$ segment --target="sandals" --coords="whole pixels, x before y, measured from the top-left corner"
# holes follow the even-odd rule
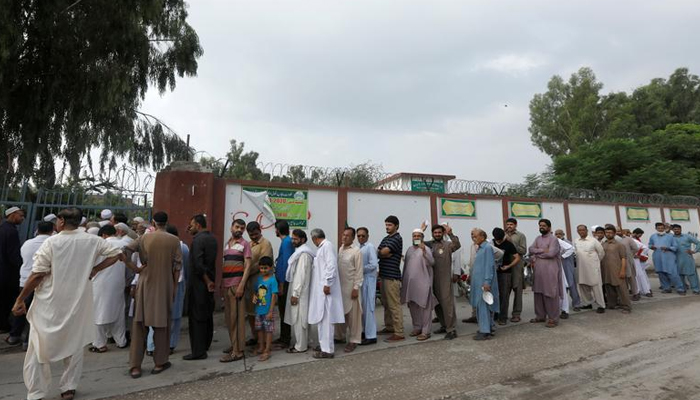
[[[415,337],[421,334],[421,331],[419,330],[415,330],[413,331],[408,335],[411,337]]]
[[[244,356],[242,355],[237,355],[227,354],[223,356],[222,356],[219,361],[223,363],[227,363],[237,361],[243,359]]]
[[[74,399],[76,392],[76,390],[69,390],[62,393],[61,394],[61,399],[64,400],[70,400]]]
[[[543,323],[547,321],[544,319],[540,319],[534,318],[530,320],[530,323]]]
[[[151,373],[152,375],[159,374],[168,369],[173,365],[169,362],[165,362],[160,368],[156,367],[151,370]]]
[[[550,319],[551,320],[548,320],[545,326],[548,328],[553,328],[557,326],[558,325],[555,321]]]
[[[422,334],[417,335],[416,340],[420,341],[424,341],[430,338],[430,335]]]
[[[357,345],[357,343],[348,343],[345,347],[344,352],[348,353],[352,352],[356,349]]]
[[[259,356],[258,360],[261,362],[267,361],[270,357],[271,356],[269,352],[264,352]]]
[[[104,353],[108,351],[108,349],[106,346],[99,348],[94,346],[90,346],[88,350],[91,352],[96,353]]]

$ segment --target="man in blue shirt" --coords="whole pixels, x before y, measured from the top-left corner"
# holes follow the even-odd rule
[[[291,326],[284,322],[286,303],[287,297],[286,292],[288,284],[285,279],[289,259],[295,250],[290,235],[290,229],[286,220],[278,220],[275,224],[276,235],[281,241],[276,262],[275,275],[277,279],[279,292],[277,304],[279,308],[280,324],[280,337],[274,343],[282,348],[289,348],[291,340]]]
[[[655,269],[659,277],[662,292],[667,293],[671,293],[671,284],[675,287],[679,294],[686,295],[685,288],[680,279],[678,271],[676,256],[677,243],[672,234],[666,233],[664,224],[661,221],[655,224],[657,232],[650,237],[649,242],[649,247],[653,252],[652,256]]]
[[[700,246],[700,241],[696,238],[688,234],[683,234],[681,225],[675,224],[671,226],[677,245],[676,255],[677,259],[678,270],[682,284],[684,285],[688,282],[694,294],[700,294],[700,286],[696,269],[695,262],[693,255]],[[695,245],[695,250],[693,249],[693,245]]]

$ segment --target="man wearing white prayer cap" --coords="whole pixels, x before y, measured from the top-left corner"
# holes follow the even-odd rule
[[[51,213],[50,213],[43,218],[43,221],[48,222],[54,223],[55,224],[57,220],[57,216],[55,214]]]
[[[100,214],[100,216],[102,220],[99,222],[100,226],[104,226],[108,224],[110,224],[110,219],[112,218],[113,214],[111,210],[107,209],[103,209]]]

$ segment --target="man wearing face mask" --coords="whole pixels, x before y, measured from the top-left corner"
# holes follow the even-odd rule
[[[676,250],[677,244],[672,235],[666,233],[665,224],[658,221],[655,225],[657,232],[650,237],[649,242],[649,247],[653,252],[652,256],[655,269],[659,277],[662,292],[667,293],[671,293],[671,285],[674,285],[679,294],[684,295],[686,290],[679,277],[676,262]]]
[[[412,240],[413,246],[407,250],[404,263],[404,272],[401,290],[401,304],[408,304],[412,320],[413,328],[410,335],[420,341],[427,340],[431,334],[431,317],[433,308],[438,301],[433,294],[433,273],[434,261],[433,252],[424,244],[422,229],[415,229],[412,234]]]
[[[560,301],[563,297],[562,274],[560,250],[560,246],[557,238],[551,234],[551,222],[547,219],[540,219],[539,224],[539,231],[541,236],[537,237],[529,250],[530,258],[534,272],[533,290],[534,294],[536,318],[532,319],[532,323],[546,322],[547,327],[552,328],[558,325],[560,314]]]

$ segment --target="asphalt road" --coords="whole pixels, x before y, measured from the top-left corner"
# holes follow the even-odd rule
[[[638,305],[630,316],[610,311],[602,315],[589,312],[575,315],[556,329],[546,329],[540,324],[528,324],[498,331],[496,339],[486,342],[475,342],[467,335],[452,341],[440,341],[369,352],[339,359],[310,362],[297,365],[230,375],[112,398],[183,399],[356,399],[522,399],[696,399],[700,398],[700,321],[697,317],[700,306],[700,297],[676,298]]]

